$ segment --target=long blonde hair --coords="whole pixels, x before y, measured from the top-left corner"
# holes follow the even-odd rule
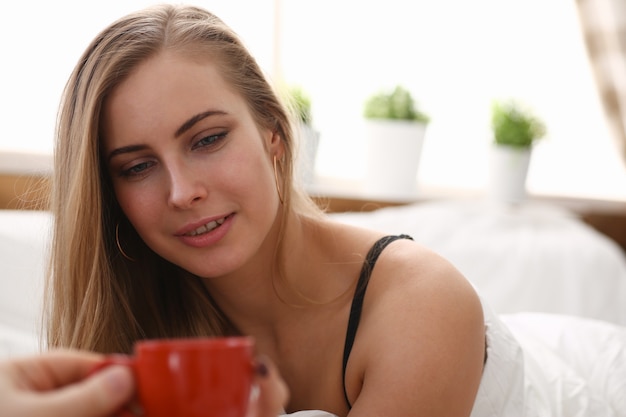
[[[70,347],[106,352],[130,352],[134,341],[144,338],[235,334],[237,330],[217,307],[198,278],[163,259],[145,246],[119,208],[100,154],[100,114],[108,94],[142,61],[167,48],[213,59],[228,83],[245,99],[258,126],[276,131],[284,142],[285,156],[281,164],[284,211],[292,210],[303,215],[313,215],[315,210],[310,199],[293,184],[293,136],[289,115],[256,62],[233,31],[214,15],[197,7],[164,5],[145,9],[114,22],[95,38],[81,57],[66,85],[59,109],[55,147],[55,169],[52,183],[51,208],[55,220],[46,292],[45,327],[48,347]],[[123,250],[135,260],[127,260],[117,247],[116,232],[124,246]],[[283,231],[287,216],[282,216]]]

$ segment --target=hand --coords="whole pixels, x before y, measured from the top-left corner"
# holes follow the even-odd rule
[[[92,376],[88,376],[93,367],[104,358],[100,355],[75,351],[54,351],[37,356],[8,360],[0,363],[0,417],[103,417],[112,415],[130,400],[134,392],[134,383],[130,369],[122,366],[110,366]]]
[[[274,417],[284,413],[284,408],[287,402],[289,395],[288,389],[285,383],[280,376],[277,369],[267,357],[263,356],[257,359],[257,372],[256,381],[258,389],[258,395],[253,400],[248,417]]]

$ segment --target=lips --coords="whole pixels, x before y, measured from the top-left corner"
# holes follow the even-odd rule
[[[200,226],[195,229],[183,234],[183,236],[196,236],[204,234],[209,232],[215,229],[224,223],[227,217],[224,217],[219,219],[213,220],[207,223]]]

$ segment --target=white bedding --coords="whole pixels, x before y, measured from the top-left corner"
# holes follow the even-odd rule
[[[0,358],[35,352],[39,350],[40,321],[46,254],[50,221],[50,213],[34,211],[0,210]]]
[[[570,316],[541,313],[521,313],[500,316],[487,312],[489,357],[485,370],[472,416],[514,416],[565,417],[626,416],[626,328],[604,322]]]
[[[600,321],[559,315],[550,315],[539,313],[521,313],[502,316],[503,321],[518,341],[524,352],[526,381],[526,399],[535,415],[556,416],[626,416],[626,328]]]

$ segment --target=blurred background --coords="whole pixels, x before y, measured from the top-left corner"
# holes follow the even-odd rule
[[[364,0],[198,0],[192,2],[216,13],[240,35],[273,82],[301,86],[311,97],[313,124],[321,136],[315,168],[316,177],[333,183],[359,182],[364,176],[363,107],[366,98],[377,91],[401,84],[412,93],[420,108],[430,116],[418,174],[419,189],[449,192],[481,192],[487,180],[488,150],[492,140],[489,111],[493,99],[513,97],[527,103],[546,124],[547,136],[534,148],[527,184],[529,193],[626,201],[626,170],[618,141],[607,123],[584,41],[576,0],[411,0],[368,1]],[[68,0],[19,2],[14,0],[4,5],[0,37],[2,76],[0,80],[0,153],[28,153],[35,158],[51,154],[57,106],[64,84],[84,48],[101,29],[122,15],[157,2],[138,0],[111,0],[99,2]]]

